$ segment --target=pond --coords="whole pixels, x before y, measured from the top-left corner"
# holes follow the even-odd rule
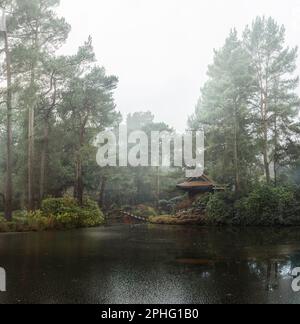
[[[137,224],[135,225],[121,225],[65,232],[26,233],[22,234],[0,234],[0,267],[5,268],[7,275],[7,293],[0,293],[0,303],[99,303],[103,304],[120,303],[185,303],[300,303],[300,293],[294,293],[291,287],[292,281],[291,273],[293,268],[300,267],[300,228],[275,229],[263,228],[211,228],[192,226],[160,226]]]

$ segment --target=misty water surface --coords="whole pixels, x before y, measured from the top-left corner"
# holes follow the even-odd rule
[[[0,303],[189,303],[300,303],[300,293],[294,293],[291,288],[292,279],[290,270],[300,266],[300,228],[274,229],[257,229],[183,227],[178,227],[143,225],[120,225],[116,226],[66,232],[29,233],[21,234],[0,234],[0,265],[6,269],[8,278],[7,283],[8,293],[0,293]]]

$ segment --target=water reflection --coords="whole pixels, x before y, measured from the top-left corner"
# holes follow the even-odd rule
[[[294,293],[291,288],[292,279],[291,275],[292,269],[300,266],[300,228],[278,229],[242,229],[232,228],[170,227],[146,225],[124,225],[103,228],[61,233],[41,233],[0,235],[0,265],[6,268],[8,276],[8,292],[0,295],[0,303],[63,303],[226,303],[300,303],[300,294]]]

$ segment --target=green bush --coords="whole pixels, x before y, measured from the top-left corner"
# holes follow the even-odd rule
[[[288,225],[300,223],[299,206],[299,201],[295,198],[295,193],[292,189],[284,187],[274,187],[266,185],[260,185],[251,192],[248,197],[242,199],[236,203],[236,218],[240,224],[247,225]]]
[[[0,217],[0,232],[19,232],[38,231],[42,231],[50,228],[47,224],[48,220],[44,217],[43,219],[39,219],[39,213],[29,213],[19,212],[19,211],[14,214],[13,221],[9,222],[7,222],[4,218]],[[37,214],[37,216],[36,217],[33,215]]]
[[[160,200],[159,203],[159,207],[160,211],[167,212],[171,212],[173,209],[173,207],[171,203],[167,200]]]
[[[160,213],[167,213],[165,214],[175,213],[176,207],[185,200],[185,196],[177,196],[179,197],[175,197],[169,200],[160,200],[159,203],[159,207]]]
[[[86,199],[82,208],[79,208],[79,215],[78,213],[80,226],[87,227],[92,227],[103,224],[105,220],[105,218],[97,203],[91,200],[87,199],[87,201]]]
[[[39,210],[36,210],[38,211],[28,213],[26,223],[28,224],[28,228],[32,231],[42,231],[49,230],[57,228],[57,224],[53,216],[48,217]]]
[[[200,195],[193,203],[193,207],[198,208],[207,208],[207,206],[210,201],[212,195],[208,193],[206,194]]]
[[[41,209],[42,215],[44,215],[48,218],[53,219],[57,226],[65,228],[90,227],[96,226],[102,224],[104,221],[104,216],[97,204],[98,203],[86,198],[82,206],[78,205],[77,201],[73,198],[68,196],[61,198],[52,198],[44,200],[42,204]]]
[[[217,193],[208,197],[210,197],[208,202],[207,203],[207,210],[206,208],[208,222],[210,223],[217,224],[229,224],[233,222],[234,216],[234,201],[233,194],[228,192],[223,192],[225,193]]]
[[[41,209],[44,214],[49,215],[56,215],[61,214],[65,212],[71,212],[75,210],[78,206],[78,205],[77,201],[73,198],[69,196],[66,196],[62,198],[50,198],[46,199],[42,202]]]
[[[13,222],[7,222],[1,214],[0,217],[0,232],[16,232],[37,231],[41,231],[57,229],[70,229],[84,227],[93,227],[104,223],[104,216],[97,204],[97,203],[86,198],[82,207],[79,205],[76,200],[70,197],[66,197],[62,198],[53,198],[47,199],[42,202],[41,210],[33,211],[35,212],[18,211],[14,213]]]
[[[157,216],[157,213],[153,207],[145,205],[139,205],[134,208],[133,208],[132,212],[135,216],[146,217]]]
[[[217,193],[209,196],[206,210],[207,222],[211,224],[224,224],[248,226],[265,226],[288,225],[300,225],[300,200],[297,192],[295,189],[286,187],[276,187],[269,185],[259,185],[246,196],[238,200],[232,192]],[[195,202],[194,207],[196,207],[200,204],[206,203],[206,197],[203,201]]]

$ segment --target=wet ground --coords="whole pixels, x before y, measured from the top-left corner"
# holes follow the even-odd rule
[[[0,303],[186,303],[300,303],[300,293],[293,293],[291,272],[293,268],[300,267],[300,228],[272,229],[205,228],[189,226],[179,227],[144,225],[122,225],[116,226],[67,232],[12,234],[0,234],[0,266],[7,270],[7,293],[0,293]]]

